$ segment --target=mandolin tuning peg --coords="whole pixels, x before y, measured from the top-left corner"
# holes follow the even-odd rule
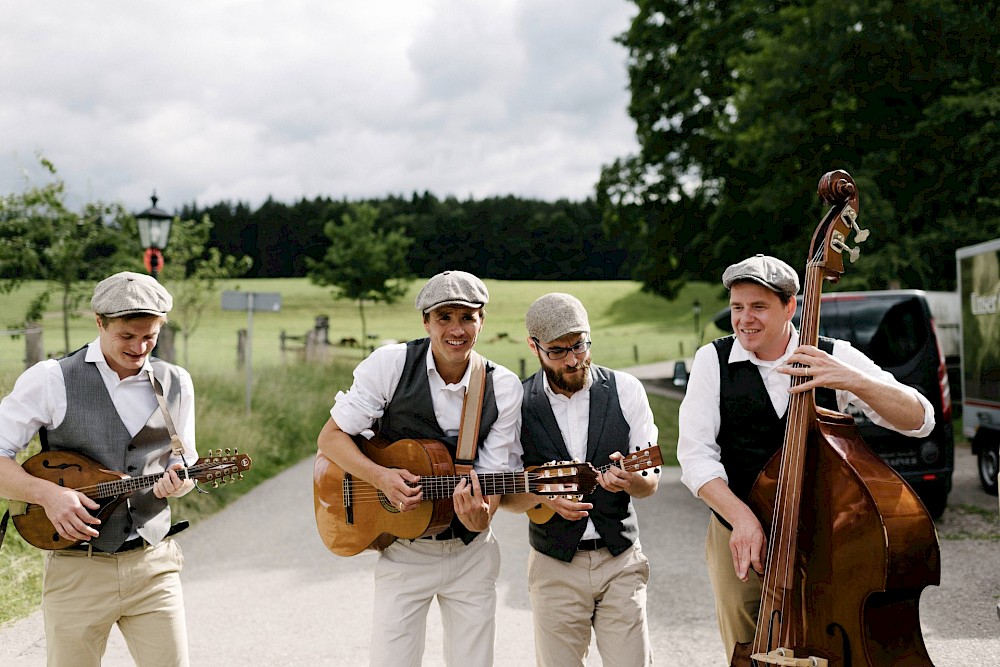
[[[660,469],[661,468],[657,467],[653,469],[655,474],[660,474]]]
[[[643,470],[641,474],[645,477],[646,476],[648,476],[648,472],[647,470]]]

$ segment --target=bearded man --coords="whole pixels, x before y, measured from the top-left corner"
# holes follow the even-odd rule
[[[556,512],[547,523],[530,523],[528,581],[533,613],[537,665],[547,667],[584,666],[593,630],[604,665],[640,666],[653,664],[645,604],[649,566],[638,539],[638,522],[631,498],[651,496],[658,487],[658,474],[651,470],[635,474],[610,464],[628,453],[656,444],[658,434],[643,386],[634,376],[591,364],[590,326],[586,308],[570,294],[552,293],[538,298],[526,313],[528,344],[542,368],[523,383],[521,444],[525,466],[556,460],[590,461],[595,467],[607,466],[594,493],[580,500],[523,494],[502,497],[501,507],[517,513],[542,504]]]

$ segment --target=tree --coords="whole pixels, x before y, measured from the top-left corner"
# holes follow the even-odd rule
[[[206,248],[212,227],[211,219],[206,215],[199,220],[175,219],[172,227],[169,259],[160,275],[160,280],[167,284],[175,303],[169,319],[182,335],[184,366],[189,365],[188,348],[189,338],[197,329],[204,311],[216,293],[217,280],[236,278],[245,275],[252,265],[251,257],[245,255],[238,259],[230,255],[225,255],[217,248]]]
[[[18,288],[27,280],[43,280],[46,288],[31,303],[20,324],[40,321],[52,295],[60,295],[63,322],[64,352],[70,352],[69,319],[90,294],[94,283],[113,272],[113,268],[128,260],[123,257],[123,249],[128,246],[122,228],[129,216],[120,204],[87,203],[80,213],[70,212],[65,203],[65,186],[53,164],[43,157],[39,157],[40,166],[55,180],[44,185],[31,187],[23,193],[0,197],[0,292],[8,293]]]
[[[779,0],[764,6],[755,1],[635,0],[640,12],[620,41],[628,48],[632,115],[636,120],[641,153],[619,159],[604,169],[598,192],[608,229],[634,239],[640,267],[654,267],[653,275],[641,276],[648,286],[669,296],[688,277],[716,278],[724,266],[754,252],[769,252],[801,267],[811,234],[822,212],[814,189],[823,173],[838,168],[851,172],[860,187],[862,225],[873,233],[844,286],[954,288],[954,261],[935,262],[934,257],[952,257],[955,247],[1000,234],[1000,189],[992,175],[1000,159],[1000,89],[997,77],[997,2],[967,4],[958,0],[928,0],[865,2]]]
[[[339,223],[328,219],[324,225],[324,232],[330,242],[322,260],[309,260],[309,278],[315,284],[332,287],[335,298],[357,300],[361,322],[362,344],[367,349],[368,336],[364,308],[364,301],[393,303],[405,294],[412,275],[406,267],[406,257],[412,240],[399,230],[383,230],[377,228],[379,210],[368,204],[350,205],[349,212],[342,215]]]

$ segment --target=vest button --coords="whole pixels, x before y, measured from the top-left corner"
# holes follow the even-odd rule
[[[134,451],[136,448],[136,446],[132,444],[131,444],[126,448],[130,451]]]
[[[127,472],[132,472],[135,470],[135,466],[128,466],[127,470],[129,471]]]

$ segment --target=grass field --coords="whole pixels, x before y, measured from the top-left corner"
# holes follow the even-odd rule
[[[721,286],[700,283],[688,284],[678,299],[672,302],[641,291],[638,283],[623,281],[593,282],[527,282],[487,280],[491,296],[484,330],[477,347],[485,356],[519,373],[522,360],[532,369],[526,344],[523,315],[533,300],[546,292],[561,291],[577,295],[589,310],[596,362],[615,368],[692,356],[697,340],[692,304],[697,300],[703,305],[700,321],[707,341],[719,333],[708,321],[725,303]],[[283,363],[279,340],[283,330],[289,335],[302,335],[312,328],[317,315],[329,317],[330,341],[362,337],[357,303],[333,299],[328,289],[317,287],[305,279],[262,279],[224,282],[189,341],[188,359],[185,363],[184,344],[179,335],[176,340],[177,360],[196,377],[236,369],[237,332],[248,327],[247,312],[221,310],[221,291],[226,290],[280,294],[281,312],[257,312],[252,315],[252,356],[254,368]],[[423,281],[413,282],[405,299],[393,305],[365,304],[365,314],[374,345],[384,340],[407,340],[425,335],[419,314],[414,310],[413,300]],[[21,316],[29,299],[42,288],[37,284],[31,284],[2,298],[0,327],[9,328]],[[24,340],[0,335],[0,377],[20,373],[24,356]],[[56,357],[63,352],[62,316],[52,309],[43,317],[45,351]],[[94,322],[90,310],[81,310],[70,321],[70,348],[75,349],[96,337]],[[362,357],[359,349],[337,348],[335,355],[355,362]]]
[[[223,285],[189,344],[189,362],[184,361],[183,342],[177,338],[178,362],[190,369],[196,386],[198,447],[202,456],[214,449],[237,448],[252,455],[253,467],[240,482],[172,502],[176,518],[195,520],[212,513],[265,480],[315,452],[315,440],[337,391],[349,387],[352,369],[363,353],[358,348],[336,347],[329,365],[300,364],[295,353],[282,356],[279,343],[281,331],[300,336],[312,328],[316,315],[329,316],[331,341],[361,336],[357,304],[333,300],[328,292],[302,279],[233,281]],[[518,282],[486,281],[491,294],[486,325],[476,349],[517,373],[534,373],[538,362],[528,356],[522,316],[534,298],[551,291],[566,291],[581,297],[591,316],[594,362],[615,368],[691,356],[697,339],[691,305],[696,298],[703,304],[702,324],[723,306],[721,290],[709,285],[690,285],[674,303],[642,292],[635,282]],[[40,602],[42,553],[23,542],[11,525],[0,555],[0,623],[29,614]],[[253,409],[249,416],[245,410],[246,375],[236,369],[236,331],[247,326],[247,313],[221,310],[221,291],[228,289],[281,294],[281,312],[253,314]],[[411,305],[421,283],[416,283],[402,302],[394,305],[366,304],[366,314],[375,344],[385,339],[406,340],[424,335],[420,316]],[[655,395],[649,395],[666,464],[676,465],[677,401]],[[6,395],[23,368],[24,339],[0,336],[0,395]],[[31,283],[15,293],[0,297],[0,327],[11,328],[30,298],[42,288]],[[59,312],[48,312],[44,318],[46,353],[59,356],[63,348],[62,320]],[[97,336],[92,314],[82,310],[70,322],[72,350]],[[705,341],[719,333],[712,325],[705,327]],[[6,502],[0,499],[0,514],[6,509]]]

